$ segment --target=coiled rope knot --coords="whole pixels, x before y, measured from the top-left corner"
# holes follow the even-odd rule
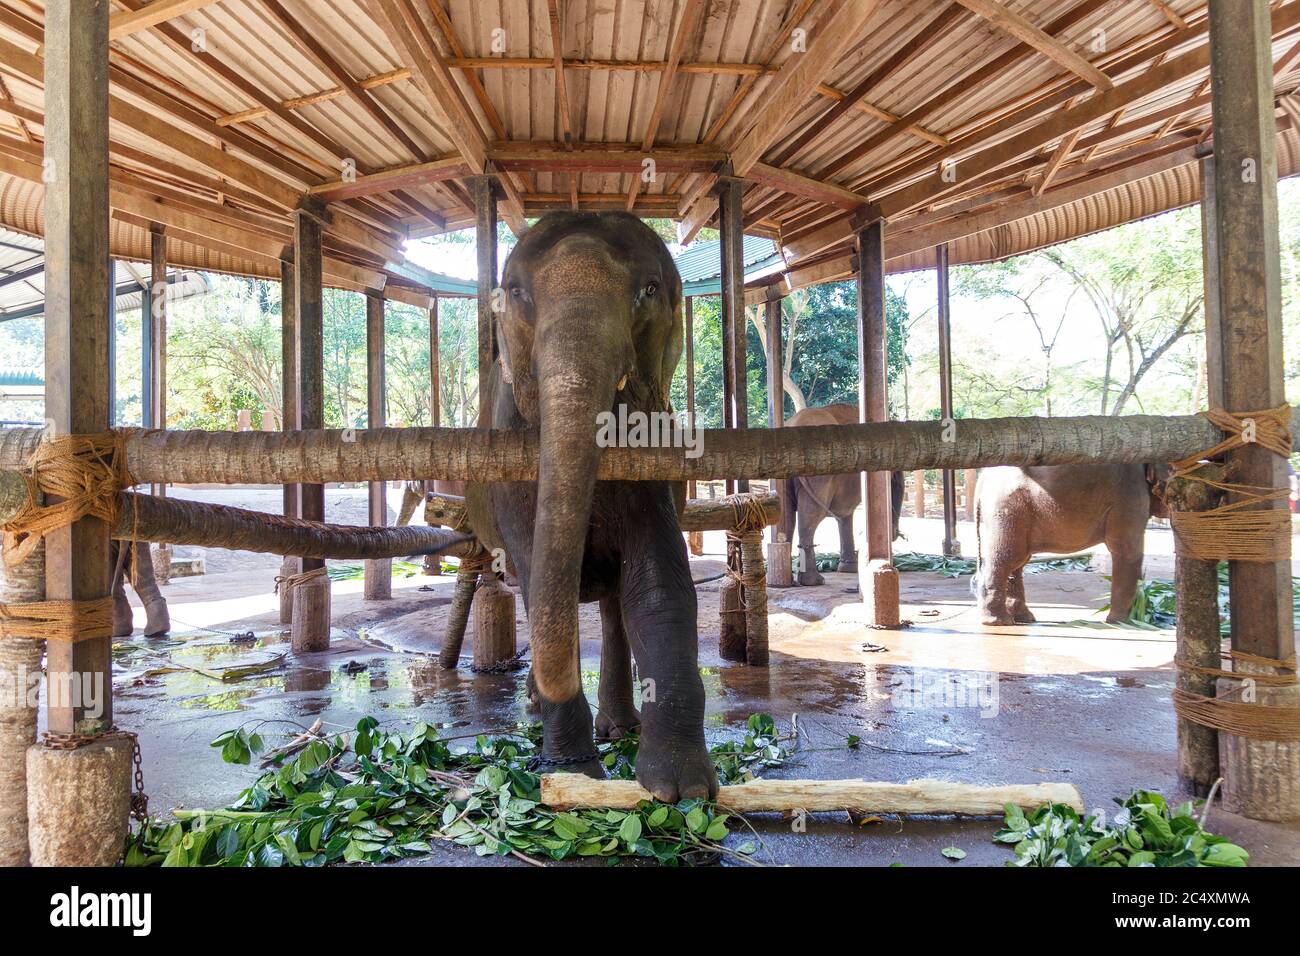
[[[1201,483],[1234,499],[1216,507],[1201,511],[1170,511],[1170,520],[1179,553],[1199,560],[1262,562],[1289,560],[1291,553],[1291,522],[1289,510],[1267,506],[1272,502],[1288,497],[1290,489],[1240,484],[1214,479],[1203,472],[1208,459],[1248,445],[1257,445],[1285,458],[1290,455],[1292,446],[1290,406],[1282,405],[1275,409],[1238,413],[1215,409],[1205,413],[1206,418],[1226,433],[1225,439],[1212,447],[1174,463],[1170,481],[1182,479]]]
[[[4,561],[7,566],[15,566],[26,559],[44,536],[55,530],[68,526],[85,517],[97,518],[111,525],[117,521],[119,509],[119,493],[134,484],[126,468],[125,433],[119,430],[95,434],[68,435],[42,442],[32,454],[23,476],[28,488],[27,500],[13,517],[0,528],[4,535]],[[59,499],[42,504],[43,495]]]

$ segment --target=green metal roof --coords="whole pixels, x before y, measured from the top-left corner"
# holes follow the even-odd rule
[[[673,257],[683,281],[683,294],[689,296],[721,294],[721,244],[719,239],[705,242],[696,242]],[[758,236],[744,235],[742,249],[746,280],[784,264],[776,244],[770,239]]]

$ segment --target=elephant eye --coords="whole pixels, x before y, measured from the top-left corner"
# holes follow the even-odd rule
[[[646,297],[653,297],[657,292],[659,288],[658,281],[652,280],[645,285],[643,292]]]

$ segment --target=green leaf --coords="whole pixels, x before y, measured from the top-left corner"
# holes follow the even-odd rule
[[[636,814],[631,814],[624,818],[619,828],[619,838],[628,844],[635,844],[642,834],[642,826],[641,819]]]
[[[945,848],[941,851],[942,855],[948,859],[956,861],[964,859],[967,855],[965,851],[959,848],[952,846]]]

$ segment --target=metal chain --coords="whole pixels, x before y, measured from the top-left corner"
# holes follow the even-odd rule
[[[475,673],[486,674],[502,674],[517,671],[527,666],[527,662],[522,659],[529,652],[530,646],[526,645],[512,657],[488,666],[477,666],[471,665],[470,670]]]
[[[570,757],[558,758],[541,755],[533,758],[528,764],[529,770],[535,770],[547,766],[557,767],[574,765],[600,759],[598,753],[593,752],[593,754]]]
[[[44,732],[41,744],[48,749],[59,750],[73,750],[98,741],[118,739],[130,741],[132,746],[132,759],[134,771],[134,789],[131,795],[131,816],[143,825],[148,819],[148,796],[146,792],[142,764],[142,757],[138,735],[133,732],[120,730],[114,727],[106,731],[92,734]]]

